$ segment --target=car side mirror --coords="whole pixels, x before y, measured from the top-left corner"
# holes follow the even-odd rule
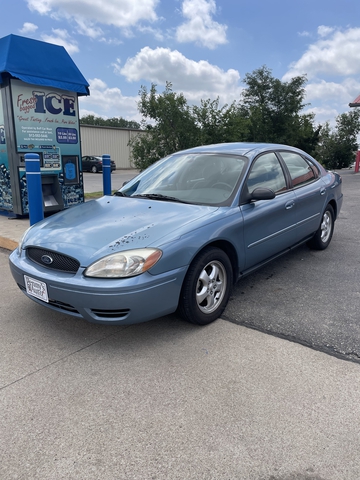
[[[259,187],[255,189],[254,189],[252,193],[250,195],[250,200],[269,200],[275,198],[275,193],[273,190],[266,188]]]

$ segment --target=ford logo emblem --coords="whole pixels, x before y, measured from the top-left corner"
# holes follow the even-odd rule
[[[41,258],[41,260],[44,264],[49,265],[53,263],[53,258],[48,255],[43,255]]]

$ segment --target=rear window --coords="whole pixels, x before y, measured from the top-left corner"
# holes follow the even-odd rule
[[[292,179],[293,187],[298,187],[310,183],[316,179],[318,175],[314,166],[300,155],[296,153],[290,152],[281,152],[281,156],[283,159],[288,169]]]

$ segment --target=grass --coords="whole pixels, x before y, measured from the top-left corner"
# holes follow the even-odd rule
[[[102,197],[104,195],[102,190],[98,192],[85,193],[84,195],[85,197],[85,200],[96,199]],[[118,190],[112,190],[112,194],[116,192]]]

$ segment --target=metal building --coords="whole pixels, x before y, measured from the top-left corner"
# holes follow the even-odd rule
[[[80,125],[81,145],[82,155],[96,156],[100,156],[104,154],[109,154],[116,164],[117,169],[130,169],[135,167],[131,166],[129,140],[135,136],[143,133],[143,131],[130,129],[111,127],[84,125]]]

